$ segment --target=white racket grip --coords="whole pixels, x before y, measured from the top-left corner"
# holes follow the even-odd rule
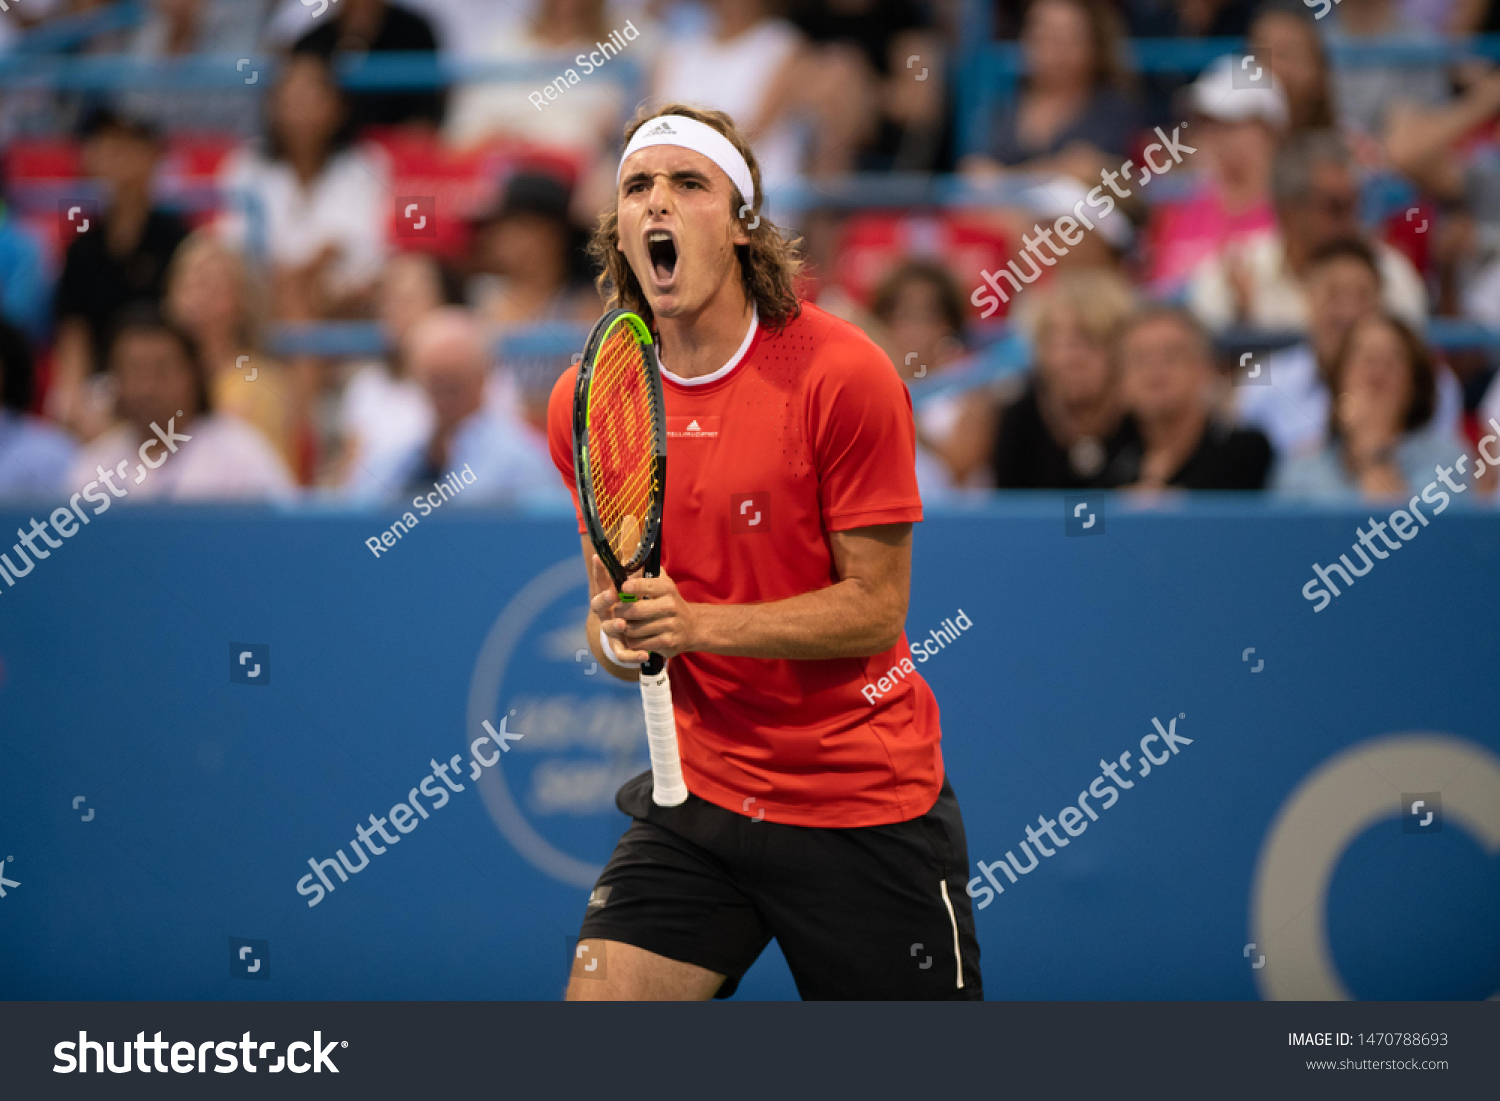
[[[676,806],[682,804],[689,794],[683,778],[668,671],[664,666],[658,675],[641,674],[640,679],[653,777],[653,801],[659,806]]]

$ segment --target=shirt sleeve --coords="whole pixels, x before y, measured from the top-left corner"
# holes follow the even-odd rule
[[[811,437],[817,468],[821,514],[827,531],[840,531],[883,524],[919,522],[923,516],[915,469],[915,428],[910,394],[886,355],[861,335],[836,332],[830,334],[825,363],[816,368],[809,387]]]
[[[547,416],[549,453],[574,504],[579,534],[584,535],[586,531],[576,486],[572,432],[573,398],[577,369],[572,367],[557,380],[550,397]]]

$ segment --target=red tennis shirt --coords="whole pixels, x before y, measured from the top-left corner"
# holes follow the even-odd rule
[[[838,582],[828,533],[884,524],[921,521],[922,511],[914,468],[915,432],[910,395],[888,358],[860,329],[806,303],[799,316],[774,335],[753,321],[744,343],[732,361],[706,377],[678,379],[662,366],[669,440],[662,566],[689,603],[752,604],[788,599]],[[690,792],[727,810],[775,822],[812,827],[859,827],[907,821],[931,809],[943,782],[939,714],[933,692],[912,665],[905,632],[894,647],[871,658],[772,660],[691,652],[668,662],[685,780]],[[548,412],[550,453],[577,505],[571,430],[575,367],[562,375],[552,393]],[[861,690],[885,678],[888,691]]]

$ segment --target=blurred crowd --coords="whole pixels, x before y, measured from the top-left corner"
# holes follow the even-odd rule
[[[913,388],[924,499],[1008,489],[1264,490],[1312,500],[1406,497],[1461,454],[1499,455],[1500,257],[1500,69],[1466,44],[1500,32],[1500,0],[1341,0],[1322,18],[1303,0],[521,0],[12,0],[0,31],[0,499],[67,497],[166,427],[190,439],[137,492],[160,501],[331,499],[392,504],[459,467],[477,476],[465,504],[566,501],[545,449],[545,399],[579,342],[539,340],[538,332],[576,333],[602,310],[584,244],[612,194],[621,128],[642,101],[684,100],[729,111],[753,140],[772,217],[804,239],[803,296],[865,328]],[[1077,211],[1112,178],[1115,208],[987,319],[977,308],[985,273],[1020,255],[1030,234]],[[962,185],[962,203],[778,205],[778,196],[914,177]],[[95,65],[115,58],[131,72],[220,65],[234,74],[176,88],[161,80],[39,81],[8,64]],[[1228,55],[1177,70],[1133,61],[1142,40],[1235,40],[1254,51],[1258,78]],[[448,64],[443,81],[350,79],[379,54]],[[1130,173],[1169,132],[1187,154],[1150,184]],[[1458,323],[1489,336],[1434,346],[1432,327]],[[1451,44],[1448,54],[1379,46]],[[1470,498],[1495,494],[1488,470]]]

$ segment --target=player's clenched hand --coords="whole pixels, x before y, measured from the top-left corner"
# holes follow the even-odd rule
[[[644,660],[649,653],[657,653],[669,658],[698,648],[699,615],[697,607],[684,600],[671,577],[664,572],[656,578],[632,577],[624,585],[623,592],[638,598],[635,602],[617,602],[611,611],[614,618],[622,627],[624,641],[635,652],[628,655],[628,660]]]

